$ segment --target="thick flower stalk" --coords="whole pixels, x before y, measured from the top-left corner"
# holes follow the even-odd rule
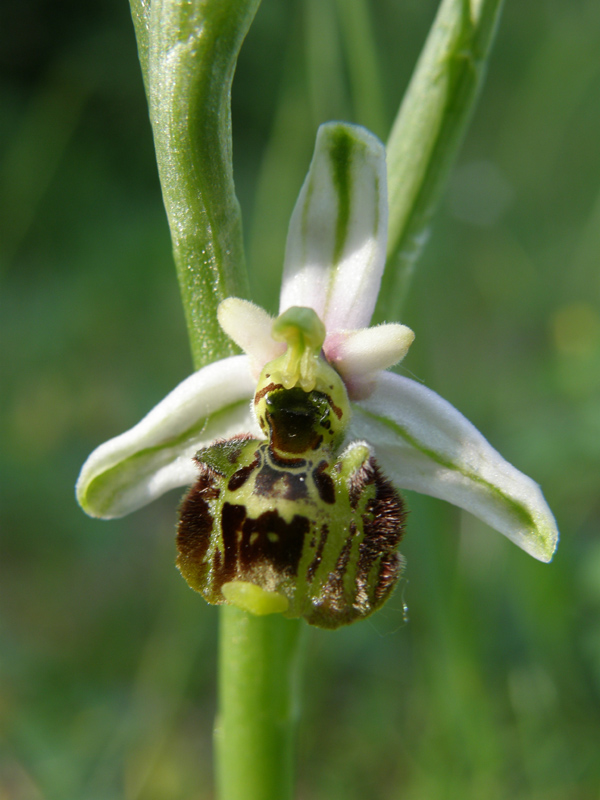
[[[213,362],[184,380],[134,428],[98,447],[83,466],[77,486],[78,501],[90,515],[109,519],[134,511],[173,487],[195,485],[182,507],[179,567],[192,585],[212,602],[226,602],[256,613],[281,612],[331,627],[365,615],[380,605],[377,586],[382,573],[394,575],[380,593],[386,596],[401,566],[395,550],[402,528],[401,502],[390,484],[445,499],[477,516],[541,561],[550,561],[558,539],[555,521],[537,485],[505,460],[455,408],[420,383],[386,370],[404,357],[414,337],[411,330],[396,323],[368,329],[382,278],[387,238],[387,193],[384,145],[362,128],[332,122],[319,128],[314,156],[290,223],[281,291],[280,316],[276,319],[247,301],[230,298],[219,306],[220,327],[247,353]],[[385,521],[389,512],[393,537],[379,536],[380,548],[366,568],[360,554],[376,546],[366,523]],[[375,474],[379,475],[394,509],[366,507],[377,496]],[[269,460],[271,488],[261,495],[259,469]],[[319,530],[333,530],[319,554]],[[294,515],[309,520],[288,535]],[[289,463],[309,457],[310,468]],[[269,511],[279,512],[279,521],[263,517]]]

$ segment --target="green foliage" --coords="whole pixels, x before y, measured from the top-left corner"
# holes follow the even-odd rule
[[[391,130],[387,143],[389,210],[388,262],[380,305],[384,315],[397,317],[402,309],[414,270],[430,232],[430,223],[472,113],[477,96],[482,84],[503,0],[443,0],[439,9]]]
[[[335,634],[315,632],[310,638],[298,773],[301,795],[321,800],[441,800],[450,797],[498,800],[587,800],[597,795],[600,703],[600,549],[598,545],[600,465],[599,165],[597,154],[599,9],[593,0],[557,0],[551,5],[507,3],[484,92],[405,306],[405,321],[418,335],[404,367],[462,410],[514,464],[540,481],[564,536],[552,565],[539,564],[468,516],[428,498],[408,496],[407,581],[373,621]],[[70,797],[103,800],[212,797],[211,730],[215,707],[215,610],[200,605],[173,568],[176,494],[110,526],[82,516],[70,491],[82,460],[95,445],[131,425],[189,371],[190,363],[131,24],[121,0],[73,8],[15,4],[3,26],[0,137],[3,183],[2,230],[0,457],[2,652],[0,793],[15,800]],[[275,309],[287,221],[310,159],[317,124],[332,117],[333,96],[353,122],[367,122],[346,60],[348,31],[329,0],[311,5],[311,14],[330,14],[339,46],[333,74],[317,70],[318,47],[304,44],[319,33],[305,5],[264,0],[242,52],[232,95],[236,190],[243,206],[255,300]],[[389,127],[435,9],[435,2],[373,0],[368,6],[384,100],[382,114]],[[63,81],[57,64],[74,63]]]

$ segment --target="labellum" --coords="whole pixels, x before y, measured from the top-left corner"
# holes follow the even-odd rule
[[[200,475],[182,503],[177,537],[178,567],[190,586],[212,604],[230,603],[257,614],[280,612],[289,617],[304,617],[310,624],[332,629],[367,616],[381,606],[392,591],[402,571],[403,560],[396,550],[402,537],[405,514],[402,500],[392,485],[380,472],[367,444],[355,441],[340,452],[351,414],[344,382],[320,354],[325,331],[314,310],[292,307],[276,320],[274,334],[288,342],[287,352],[265,365],[254,396],[254,409],[265,439],[242,435],[215,442],[195,455]]]

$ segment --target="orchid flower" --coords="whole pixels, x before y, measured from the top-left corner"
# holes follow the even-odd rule
[[[402,360],[415,335],[400,323],[369,328],[385,263],[387,228],[387,194],[385,148],[373,135],[359,127],[332,122],[319,128],[313,159],[292,216],[288,235],[280,300],[280,315],[293,308],[312,309],[325,328],[316,346],[344,382],[352,411],[345,441],[367,443],[385,476],[396,486],[444,499],[474,514],[541,561],[550,561],[558,540],[557,526],[537,484],[506,461],[459,411],[421,383],[385,370]],[[251,402],[263,367],[286,352],[289,334],[282,335],[281,316],[274,322],[267,312],[247,301],[229,297],[220,304],[218,316],[222,328],[246,354],[229,357],[205,366],[183,381],[133,428],[98,447],[84,463],[77,485],[77,498],[88,515],[107,519],[126,515],[175,487],[192,485],[199,477],[195,454],[215,441],[241,434],[262,436]],[[310,365],[289,363],[287,369],[297,373],[293,381],[310,380]]]

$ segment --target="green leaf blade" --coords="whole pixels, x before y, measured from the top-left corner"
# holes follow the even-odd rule
[[[447,176],[454,162],[471,116],[482,84],[503,0],[442,0],[438,12],[391,131],[387,145],[389,201],[389,233],[387,255],[387,266],[380,303],[380,315],[393,319],[399,315],[414,268],[428,237],[430,221],[437,206]]]

